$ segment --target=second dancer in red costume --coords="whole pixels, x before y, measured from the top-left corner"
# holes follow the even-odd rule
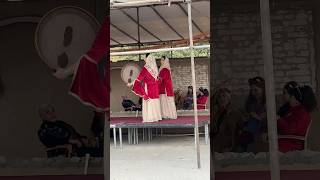
[[[161,59],[161,65],[159,75],[159,82],[160,98],[161,112],[162,118],[167,119],[175,119],[177,118],[177,114],[176,109],[174,98],[173,85],[171,76],[171,72],[169,60],[168,58],[163,56]]]

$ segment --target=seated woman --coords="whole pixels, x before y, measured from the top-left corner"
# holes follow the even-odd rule
[[[184,99],[183,91],[180,89],[178,89],[175,91],[174,92],[175,103],[177,110],[179,110],[183,109]]]
[[[192,86],[188,86],[187,94],[186,94],[183,105],[183,109],[186,110],[192,110],[193,106],[193,88]]]
[[[199,89],[199,93],[197,97],[197,108],[198,110],[205,109],[206,109],[206,105],[209,94],[209,91],[207,89],[203,89],[202,87],[200,88]]]
[[[282,111],[281,116],[282,116],[277,122],[278,131],[279,137],[278,141],[279,147],[279,151],[283,152],[283,153],[291,151],[300,150],[304,150],[304,138],[310,125],[311,121],[311,117],[310,113],[314,111],[317,106],[317,102],[315,96],[311,87],[309,86],[299,86],[297,82],[291,81],[284,86],[283,93],[284,98],[285,102],[284,107],[285,111]]]
[[[248,80],[249,85],[250,89],[250,92],[245,105],[247,116],[244,128],[239,138],[239,143],[241,147],[242,151],[255,151],[255,143],[259,143],[264,140],[262,138],[267,129],[266,111],[265,98],[265,83],[263,77],[255,77]]]
[[[231,102],[231,93],[227,88],[223,88],[218,90],[215,96],[214,115],[213,124],[211,132],[213,132],[212,136],[214,151],[217,152],[227,152],[234,151],[236,144],[236,140],[240,129],[243,123],[244,118],[241,112],[235,108],[233,106]]]

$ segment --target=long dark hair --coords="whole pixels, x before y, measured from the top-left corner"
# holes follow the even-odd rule
[[[4,93],[5,89],[3,81],[1,75],[0,78],[0,97],[2,97]]]
[[[193,87],[192,86],[188,86],[187,90],[188,88],[187,95],[189,95],[193,94]],[[189,92],[189,90],[190,90],[190,91]]]
[[[107,56],[103,56],[103,58],[99,61],[97,65],[98,69],[99,76],[101,81],[105,81],[107,77],[107,69],[109,64],[108,63],[110,62],[108,57]]]
[[[297,82],[293,81],[289,81],[291,82],[286,83],[284,87],[284,88],[290,96],[294,96],[296,100],[300,102],[307,110],[309,112],[311,112],[317,109],[317,102],[316,97],[311,87],[307,85],[301,86],[299,86]]]
[[[264,105],[266,100],[265,93],[265,82],[263,78],[258,76],[253,78],[252,78],[248,80],[248,82],[249,86],[253,86],[252,85],[256,86],[261,89],[262,89],[263,94],[262,95],[262,102]],[[249,111],[249,107],[250,107],[252,103],[257,102],[257,100],[252,93],[251,89],[250,91],[245,105],[246,106],[246,110]]]

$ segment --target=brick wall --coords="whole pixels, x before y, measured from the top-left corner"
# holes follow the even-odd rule
[[[191,85],[191,67],[190,60],[191,59],[188,58],[184,59],[171,59],[170,62],[172,77],[173,82],[174,86],[174,90],[179,88],[183,90],[188,88],[187,87]],[[195,58],[196,81],[196,86],[199,87],[209,88],[209,58]],[[125,62],[120,62],[112,63],[111,68],[114,68],[121,67],[125,64],[130,62],[131,63],[135,63],[142,67],[144,64],[143,62],[129,61],[123,61]]]
[[[247,80],[256,75],[264,76],[263,71],[262,48],[260,19],[259,12],[251,11],[233,12],[229,12],[217,13],[213,18],[214,21],[213,26],[215,51],[212,53],[213,57],[214,66],[212,74],[215,84],[219,85],[224,82],[236,95],[240,95],[248,91]],[[278,9],[271,12],[273,46],[274,66],[276,89],[279,93],[285,83],[291,80],[294,80],[304,84],[315,86],[315,82],[313,53],[313,39],[312,16],[312,11],[307,9],[290,9],[284,10]]]

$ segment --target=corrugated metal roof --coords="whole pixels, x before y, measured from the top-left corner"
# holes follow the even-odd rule
[[[128,45],[138,44],[139,40],[140,39],[140,43],[145,44],[164,42],[187,39],[189,38],[188,32],[187,13],[187,7],[185,3],[178,4],[171,4],[171,6],[165,5],[158,5],[142,7],[115,9],[110,10],[111,23],[110,28],[111,38],[110,42],[111,46]],[[197,35],[210,32],[210,1],[197,1],[192,3],[192,9],[193,31],[194,35]],[[140,28],[140,38],[138,35],[138,23]]]

